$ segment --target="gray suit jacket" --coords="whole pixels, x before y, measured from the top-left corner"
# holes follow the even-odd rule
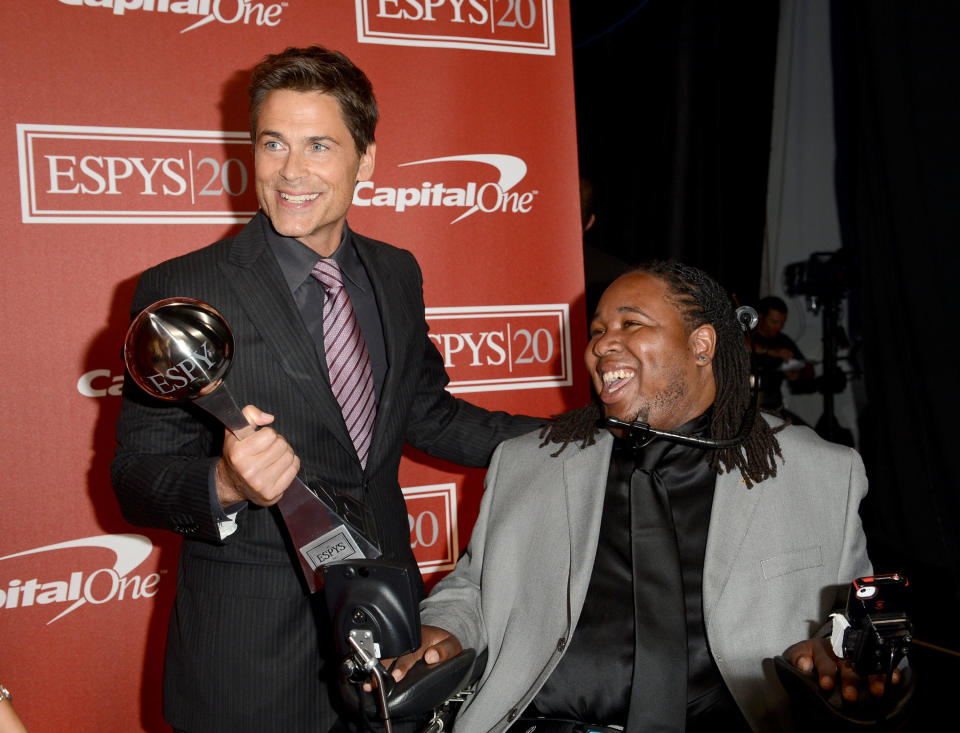
[[[462,708],[456,730],[470,733],[504,730],[532,699],[557,664],[578,621],[593,568],[612,443],[612,436],[604,431],[596,445],[583,449],[571,444],[555,459],[556,445],[540,448],[536,433],[509,441],[497,449],[487,477],[487,486],[470,544],[454,571],[441,581],[422,605],[422,622],[452,631],[466,648],[489,649],[489,662],[476,695]],[[767,659],[781,653],[790,644],[810,637],[834,604],[836,586],[872,572],[857,508],[866,492],[866,480],[860,456],[851,449],[825,442],[807,428],[790,427],[778,434],[784,457],[776,477],[747,489],[739,473],[723,473],[717,479],[704,565],[703,600],[707,636],[715,660],[734,698],[754,728],[768,730],[782,727],[783,693]]]
[[[173,530],[185,536],[180,556],[177,599],[168,634],[164,681],[164,709],[168,722],[187,731],[315,732],[328,730],[336,716],[323,684],[341,660],[329,658],[330,634],[322,599],[307,594],[277,511],[249,505],[238,517],[239,529],[221,543],[209,491],[211,471],[221,453],[223,428],[194,405],[166,403],[149,398],[127,379],[117,430],[118,445],[112,469],[113,485],[124,515],[131,523]],[[299,453],[303,481],[357,497],[372,508],[384,558],[414,565],[405,503],[398,483],[398,468],[405,442],[437,457],[472,466],[485,466],[498,442],[531,429],[537,422],[483,410],[450,396],[442,358],[427,336],[420,269],[411,253],[352,233],[379,307],[388,363],[366,470],[361,467],[338,405],[319,363],[319,356],[265,237],[266,218],[260,213],[238,235],[152,268],[141,275],[131,308],[134,314],[156,300],[173,296],[199,298],[219,310],[233,330],[237,350],[226,383],[240,406],[251,403],[277,416],[273,426]]]

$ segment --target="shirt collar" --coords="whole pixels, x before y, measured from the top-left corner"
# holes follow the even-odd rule
[[[615,444],[618,450],[626,454],[629,450],[633,453],[638,465],[651,469],[655,467],[659,468],[683,458],[693,458],[699,461],[701,456],[705,455],[703,448],[673,442],[665,438],[656,438],[650,443],[643,447],[635,448],[630,440],[626,438],[617,438]],[[712,410],[712,405],[707,411],[673,430],[672,432],[688,435],[703,436],[709,435]]]
[[[265,230],[267,241],[277,260],[285,280],[291,293],[295,292],[309,277],[320,256],[306,245],[294,238],[278,234],[267,219]],[[340,268],[343,275],[359,290],[363,290],[358,273],[363,266],[357,253],[349,227],[344,225],[340,244],[330,258],[334,260]]]

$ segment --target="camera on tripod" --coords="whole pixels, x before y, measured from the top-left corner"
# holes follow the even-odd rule
[[[842,250],[834,252],[815,252],[805,261],[787,265],[784,269],[783,280],[786,293],[791,296],[807,295],[808,303],[813,311],[813,304],[821,300],[841,300],[849,287],[846,258]]]

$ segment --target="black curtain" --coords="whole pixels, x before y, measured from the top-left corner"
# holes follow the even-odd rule
[[[960,126],[956,100],[960,84],[960,65],[956,38],[958,13],[954,2],[834,2],[832,8],[838,153],[837,176],[843,242],[851,257],[852,303],[863,341],[862,364],[868,404],[860,418],[861,448],[870,480],[870,492],[862,510],[871,556],[878,571],[903,571],[911,580],[914,622],[918,639],[960,650],[960,544],[957,519],[960,472],[952,422],[958,416],[957,379],[960,369],[952,334],[959,327],[956,289],[960,283],[957,235],[960,216],[960,152],[956,140]]]
[[[859,343],[863,379],[853,386],[866,400],[860,417],[861,449],[872,488],[861,510],[876,570],[901,571],[910,577],[917,638],[960,650],[960,521],[960,471],[951,423],[958,415],[956,321],[960,264],[956,234],[960,229],[960,155],[958,151],[960,70],[956,41],[958,10],[953,0],[916,2],[833,0],[832,11],[838,202],[849,288],[844,298],[854,343]],[[656,257],[673,257],[707,269],[746,303],[758,295],[764,225],[779,2],[731,3],[685,0],[634,2],[572,0],[572,12],[580,171],[594,182],[597,223],[585,236],[585,244],[630,262]]]
[[[571,3],[580,171],[593,182],[596,225],[584,235],[587,245],[631,263],[653,258],[675,258],[700,267],[714,275],[744,302],[756,301],[764,233],[766,188],[778,18],[778,2],[722,3],[687,0],[650,0],[646,2],[575,0]]]

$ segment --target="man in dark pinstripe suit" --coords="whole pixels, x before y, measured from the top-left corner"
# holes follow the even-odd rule
[[[412,254],[352,232],[345,222],[356,182],[371,178],[375,157],[376,104],[366,75],[341,54],[312,46],[266,57],[255,69],[251,86],[250,115],[260,213],[236,236],[150,269],[141,276],[131,307],[134,314],[162,297],[193,297],[213,305],[232,327],[237,351],[227,383],[250,421],[262,429],[240,441],[195,407],[151,400],[127,379],[117,431],[118,445],[112,469],[113,485],[124,515],[133,524],[170,529],[183,535],[176,600],[169,627],[164,677],[164,715],[173,728],[191,732],[282,732],[347,730],[328,687],[337,665],[321,600],[306,591],[275,505],[294,476],[365,505],[384,558],[415,565],[397,469],[404,443],[462,465],[483,466],[500,440],[537,428],[539,421],[486,411],[450,396],[441,357],[427,337],[420,270]],[[376,392],[376,415],[371,448],[365,466],[361,464],[328,379],[322,336],[323,288],[310,273],[320,257],[331,257],[339,266],[369,352]]]

